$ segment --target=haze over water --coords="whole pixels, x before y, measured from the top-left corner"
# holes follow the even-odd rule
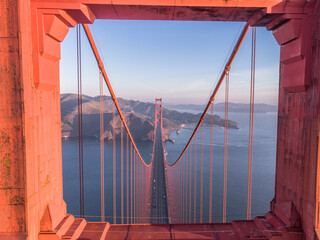
[[[253,173],[252,212],[252,216],[263,215],[269,211],[269,205],[274,195],[277,119],[277,113],[256,113],[254,121]],[[248,151],[248,143],[249,113],[229,113],[229,119],[238,122],[239,130],[228,129],[228,178],[227,211],[227,221],[246,218]],[[94,138],[84,138],[84,177],[85,199],[85,217],[87,221],[100,221],[100,142]],[[78,138],[62,140],[64,196],[68,208],[67,212],[79,216],[79,187],[78,164]],[[224,128],[214,128],[213,153],[213,222],[222,222],[223,167],[224,139]],[[106,221],[113,223],[112,200],[112,142],[105,142],[105,167]],[[203,222],[208,222],[209,176],[210,128],[204,127],[204,201]],[[174,130],[170,136],[176,143],[165,142],[165,148],[168,153],[167,158],[169,162],[175,161],[192,133],[192,128],[181,130],[179,135]],[[137,142],[140,153],[146,162],[150,161],[153,144],[149,142]],[[120,141],[117,145],[117,186],[120,186]],[[200,141],[198,139],[197,172],[200,176]],[[117,215],[120,216],[120,187],[117,188]],[[223,118],[225,113],[214,112]],[[197,221],[199,221],[199,209],[198,205]],[[200,130],[197,138],[200,139]],[[198,200],[200,192],[197,191]],[[197,185],[200,186],[200,178]],[[123,181],[126,182],[126,176]],[[126,148],[124,144],[124,152]]]

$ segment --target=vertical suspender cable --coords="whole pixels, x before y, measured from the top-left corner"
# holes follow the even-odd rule
[[[185,202],[183,210],[184,212],[184,216],[183,223],[186,223],[187,215],[187,210],[186,212],[188,202],[187,199],[187,169],[188,163],[187,152],[185,152],[184,156],[185,160],[184,158],[185,163],[184,174],[185,174],[184,181],[184,204]]]
[[[225,120],[224,139],[224,175],[223,194],[223,223],[226,223],[226,217],[227,199],[227,155],[228,135],[228,104],[229,98],[228,100],[229,94],[229,73],[228,71],[226,75],[225,88]]]
[[[81,121],[80,121],[81,139],[81,164],[82,188],[82,211],[84,217],[84,166],[83,141],[83,113],[82,109],[83,105],[82,97],[83,99],[82,90],[82,70],[80,70],[80,108],[80,117]],[[80,31],[79,32],[80,46],[80,69],[82,68],[82,64],[81,49],[81,31]],[[80,30],[80,27],[79,25],[79,29]]]
[[[141,215],[140,222],[142,223],[144,220],[144,212],[145,196],[145,188],[143,188],[144,183],[144,179],[145,173],[143,168],[141,165],[141,174],[140,178],[141,176],[140,187],[141,194],[140,211],[140,217]]]
[[[145,174],[143,169],[144,168],[140,167],[140,171],[141,171],[140,175],[139,175],[141,180],[140,181],[140,193],[139,193],[141,197],[140,206],[139,205],[140,209],[140,223],[142,223],[144,219],[143,216],[144,218],[144,210],[143,212],[144,208],[145,201],[145,194],[143,186],[142,188],[144,181],[144,177],[142,176],[146,176],[143,174]]]
[[[134,210],[133,208],[133,220],[134,222],[132,223],[136,223],[136,154],[134,150],[133,155],[133,182],[134,186],[132,187],[134,187],[133,192],[133,202],[134,200],[133,206]]]
[[[121,136],[121,161],[120,159],[121,163],[121,224],[125,223],[123,222],[124,218],[124,198],[123,193],[124,195],[123,180],[124,180],[123,177],[123,173],[124,169],[123,164],[123,126],[121,122],[120,121],[121,130],[120,128],[121,134],[120,132]]]
[[[197,211],[196,206],[197,206],[196,202],[197,186],[197,173],[196,175],[197,166],[196,162],[197,156],[196,157],[197,153],[197,135],[195,135],[194,140],[195,138],[194,147],[194,213],[193,211],[194,219],[193,218],[195,224],[196,222]]]
[[[185,216],[184,223],[187,223],[187,217],[188,213],[187,209],[188,203],[188,194],[187,196],[188,192],[188,155],[186,151],[185,156],[186,166],[185,173],[185,177],[186,175],[185,180],[185,203],[186,201],[184,212],[185,210]]]
[[[201,125],[201,162],[200,160],[201,167],[200,172],[201,170],[200,177],[200,223],[204,222],[203,221],[202,216],[203,218],[203,122]]]
[[[105,202],[104,183],[104,135],[103,108],[103,77],[100,71],[99,77],[100,97],[100,156],[101,184],[101,221],[104,222],[105,220]]]
[[[181,166],[181,177],[182,181],[181,188],[181,215],[180,222],[184,223],[183,222],[184,218],[184,202],[185,204],[184,199],[185,199],[184,196],[184,183],[185,185],[184,176],[185,160],[185,156],[184,154],[182,161],[183,159]]]
[[[183,209],[182,207],[183,215],[183,223],[185,222],[186,214],[185,207],[186,209],[186,190],[185,192],[186,186],[186,174],[187,158],[187,154],[185,153],[184,157],[183,174],[183,190],[182,188],[183,192]]]
[[[213,187],[213,103],[212,101],[211,108],[211,113],[210,130],[210,165],[209,169],[210,173],[209,182],[209,221],[211,224],[212,220],[212,209],[213,201],[212,197]]]
[[[132,225],[133,221],[133,162],[132,147],[132,143],[130,143],[130,179],[131,177],[130,183],[131,187],[130,185],[130,212],[131,220],[130,222]]]
[[[127,134],[126,141],[126,212],[127,220],[126,222],[128,225],[129,221],[129,190],[129,138]]]
[[[142,168],[138,162],[138,183],[139,181],[138,188],[138,201],[139,199],[138,206],[138,218],[139,222],[137,223],[141,223],[143,214],[142,210],[143,202],[143,188],[142,190],[143,177],[142,179],[143,173]]]
[[[136,219],[136,223],[139,223],[139,216],[140,218],[139,212],[140,196],[140,191],[139,187],[140,183],[139,171],[140,169],[138,164],[137,162],[136,171],[136,193],[135,195],[136,199],[135,197],[136,203],[136,213],[135,215]]]
[[[144,203],[145,209],[145,218],[144,222],[147,223],[148,221],[148,203],[150,195],[149,193],[150,181],[148,181],[149,177],[149,173],[147,168],[144,168],[145,172],[145,181],[146,185],[145,192],[145,205]]]
[[[148,223],[149,219],[149,214],[148,216],[149,211],[148,210],[150,205],[148,205],[150,198],[149,188],[151,184],[151,181],[149,181],[149,173],[148,169],[145,169],[145,174],[144,172],[145,180],[145,198],[144,202],[145,200],[144,207],[144,223]]]
[[[152,168],[149,168],[148,171],[148,178],[150,182],[152,180],[151,175],[152,177]],[[148,196],[150,196],[151,192],[151,187],[152,187],[150,183],[148,186]],[[152,159],[152,163],[151,161],[152,167],[154,163],[153,164],[154,157],[153,155]],[[150,203],[151,205],[151,201],[150,199]],[[149,222],[150,224],[150,220],[149,218]],[[146,207],[148,207],[147,205]]]
[[[169,188],[172,189],[172,194],[170,194],[170,202],[173,202],[174,198],[176,197],[176,198],[181,200],[181,184],[177,185],[177,189],[175,189],[175,184],[171,183],[169,183]],[[173,219],[178,219],[181,212],[181,202],[178,202],[180,203],[176,206],[172,204],[175,208],[175,212],[174,210],[172,211]],[[179,163],[176,168],[180,175],[176,174],[178,175],[174,176],[175,177],[175,181],[178,176],[179,176],[179,182],[182,183],[181,178],[181,166],[180,168],[181,163]],[[176,169],[171,169],[172,172],[176,171],[174,170]]]
[[[255,78],[255,66],[256,44],[256,27],[252,27],[252,45],[251,66],[251,74],[250,95],[250,107],[249,128],[249,140],[248,161],[248,174],[247,205],[247,220],[251,220],[251,211],[252,179],[252,174],[253,142],[253,137],[254,105],[254,100]]]
[[[115,115],[115,107],[113,104],[113,118],[112,122],[113,132],[113,223],[116,224],[117,216],[116,199],[116,135],[115,130],[116,126]]]
[[[143,221],[143,218],[142,218],[144,216],[143,212],[144,198],[145,194],[144,196],[144,191],[142,187],[143,186],[144,178],[141,176],[144,176],[144,174],[142,166],[140,166],[140,172],[141,172],[139,176],[140,178],[140,191],[139,193],[141,197],[140,204],[139,209],[140,207],[140,215],[138,216],[142,217],[140,218],[140,223],[144,222]]]
[[[182,222],[184,218],[184,183],[185,185],[184,176],[184,171],[183,171],[184,169],[185,161],[183,161],[180,167],[181,167],[181,178],[182,182],[181,187],[181,207],[180,205],[181,210]]]
[[[177,202],[177,204],[172,206],[175,206],[177,209],[176,221],[181,221],[182,217],[182,206],[183,202],[182,195],[182,191],[183,187],[182,186],[183,180],[182,171],[183,167],[183,163],[181,160],[181,163],[177,166],[179,169],[181,175],[180,176],[180,185],[178,185],[178,191],[180,202]],[[174,186],[171,188],[173,188],[172,201],[174,201],[175,195],[175,190]],[[170,185],[175,185],[176,184],[172,184]]]
[[[179,220],[182,219],[182,209],[181,207],[183,203],[183,199],[181,195],[182,193],[182,187],[183,189],[182,184],[183,184],[182,173],[182,164],[184,163],[180,162],[177,166],[177,168],[179,172],[179,182],[180,184],[178,186],[178,201],[179,205],[178,203],[176,207],[177,209],[177,217]],[[176,191],[175,188],[174,191]]]
[[[80,25],[77,25],[76,31],[77,37],[77,73],[78,101],[78,122],[79,144],[79,172],[80,194],[80,217],[84,217],[84,192],[83,171],[83,142],[82,121],[82,75],[81,66],[82,68],[81,59],[81,32]]]
[[[189,164],[189,221],[187,222],[191,223],[191,202],[192,204],[191,195],[191,186],[192,188],[191,179],[191,174],[192,164],[191,166],[192,162],[192,144],[190,144],[189,149],[190,153]]]

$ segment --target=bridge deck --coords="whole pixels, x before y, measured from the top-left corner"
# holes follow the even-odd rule
[[[162,136],[160,124],[159,124],[156,130],[156,135],[154,149],[154,159],[152,172],[151,185],[151,196],[150,198],[151,202],[149,211],[150,219],[150,223],[169,223],[169,215],[167,198],[166,183],[165,169],[164,162],[164,154],[162,142]]]

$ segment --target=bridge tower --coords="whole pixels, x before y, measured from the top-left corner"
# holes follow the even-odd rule
[[[157,125],[159,122],[162,130],[162,103],[162,98],[156,98],[155,101],[155,129],[157,129]]]
[[[155,100],[155,116],[154,145],[153,152],[152,175],[151,179],[150,206],[150,223],[170,223],[170,214],[168,200],[167,183],[167,179],[165,167],[165,158],[163,145],[162,128],[162,99],[160,98]]]

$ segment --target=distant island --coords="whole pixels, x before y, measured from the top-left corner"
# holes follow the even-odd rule
[[[182,111],[189,110],[202,112],[205,106],[204,105],[186,104],[164,104],[164,106],[170,109],[176,109],[174,110]],[[255,113],[275,113],[278,111],[278,107],[276,105],[272,105],[260,103],[256,103],[254,106]],[[231,112],[241,112],[245,113],[250,111],[250,104],[236,103],[229,102],[228,107],[228,111]],[[214,104],[214,111],[217,112],[224,112],[225,106],[225,102],[220,102],[222,103],[218,103]]]
[[[143,102],[118,98],[119,104],[132,135],[136,140],[149,141],[153,141],[154,125],[154,120],[155,108],[154,103]],[[78,119],[77,94],[61,94],[61,119],[62,137],[66,138],[78,136]],[[100,131],[100,127],[99,96],[94,97],[83,95],[82,107],[83,111],[83,137],[99,137]],[[201,114],[195,114],[163,108],[163,120],[164,140],[170,141],[170,132],[173,130],[178,130],[184,127],[193,126],[197,123],[201,115]],[[103,136],[105,140],[112,140],[112,124],[113,114],[112,112],[113,104],[110,96],[103,96],[104,124],[104,131]],[[118,114],[117,113],[115,118],[116,130],[115,128],[116,138],[120,138],[121,122]],[[217,127],[224,127],[224,120],[217,115],[213,115],[213,124]],[[233,129],[238,129],[238,124],[234,121],[228,119],[228,128]],[[206,125],[210,124],[210,115],[207,115],[204,120],[204,124]]]

